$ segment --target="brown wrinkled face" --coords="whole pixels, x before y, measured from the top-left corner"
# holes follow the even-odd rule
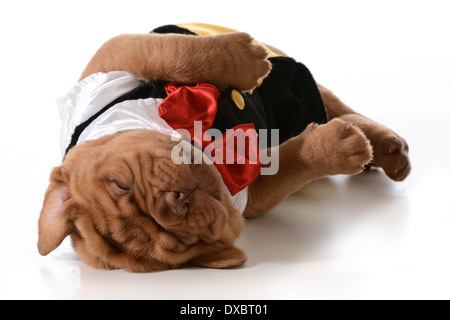
[[[171,159],[172,148],[180,142],[172,142],[169,136],[146,130],[138,130],[108,136],[98,140],[88,142],[71,150],[68,154],[62,167],[54,168],[39,222],[39,252],[44,255],[54,250],[67,235],[71,236],[74,248],[86,263],[96,268],[123,269],[142,272],[190,266],[201,266],[219,268],[227,268],[239,265],[246,261],[245,253],[233,246],[234,241],[243,229],[243,217],[233,206],[224,190],[222,179],[214,166],[205,164],[174,164]]]

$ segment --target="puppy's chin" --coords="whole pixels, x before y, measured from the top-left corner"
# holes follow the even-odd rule
[[[100,229],[101,222],[99,216],[94,220],[86,214],[77,219],[71,236],[73,245],[83,261],[93,267],[103,269],[125,269],[135,272],[146,272],[179,268],[185,266],[194,266],[220,268],[227,268],[237,266],[245,262],[246,258],[244,253],[234,247],[234,241],[239,235],[243,228],[243,219],[239,212],[233,208],[228,198],[219,201],[202,190],[195,190],[192,195],[198,204],[189,209],[183,218],[178,218],[178,222],[174,222],[173,217],[162,214],[154,214],[152,218],[134,219],[127,222],[127,219],[116,219],[110,216],[108,222],[117,225],[117,231],[110,229],[106,233]],[[222,251],[225,255],[225,261],[209,265],[211,261],[208,256],[220,261]],[[236,261],[228,258],[230,252],[239,257]]]

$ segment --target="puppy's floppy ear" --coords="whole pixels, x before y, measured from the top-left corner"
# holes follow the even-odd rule
[[[247,261],[247,257],[243,251],[233,246],[233,247],[224,250],[210,254],[208,254],[195,258],[189,262],[189,266],[199,267],[203,267],[221,269],[226,269],[233,268],[239,266],[243,264]]]
[[[68,234],[69,236],[70,226],[65,215],[66,206],[66,202],[70,197],[69,189],[64,181],[64,179],[61,167],[58,167],[53,169],[50,179],[50,184],[47,190],[39,221],[39,232],[38,249],[40,254],[45,256],[58,247]]]

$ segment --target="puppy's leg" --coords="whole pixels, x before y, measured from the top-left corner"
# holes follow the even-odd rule
[[[274,176],[259,176],[256,181],[249,186],[249,202],[243,215],[247,218],[256,217],[273,208],[291,194],[311,181],[330,175],[341,174],[356,174],[363,171],[365,166],[372,158],[372,149],[369,142],[360,129],[339,119],[335,119],[324,125],[311,124],[298,136],[287,141],[278,148],[271,149],[273,158],[274,152],[278,152],[280,168]]]
[[[199,36],[168,34],[131,34],[118,36],[105,43],[92,58],[82,75],[82,79],[96,72],[127,71],[145,80],[158,80],[175,81],[187,83],[200,82],[209,82],[221,88],[231,86],[244,91],[252,89],[258,85],[258,81],[269,73],[271,69],[271,63],[267,60],[268,54],[262,45],[252,42],[252,37],[245,33],[238,32],[213,36]]]
[[[357,126],[363,131],[370,141],[373,147],[374,156],[372,165],[381,167],[390,178],[396,181],[402,181],[408,176],[411,170],[410,160],[408,156],[409,148],[407,142],[400,136],[390,129],[362,115],[357,113],[343,103],[329,90],[319,84],[319,89],[322,95],[330,119],[339,118]]]

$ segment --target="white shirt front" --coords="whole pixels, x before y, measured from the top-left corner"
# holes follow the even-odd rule
[[[119,71],[105,73],[95,73],[77,84],[63,96],[57,99],[62,124],[61,135],[61,151],[63,158],[76,128],[114,100],[139,86],[141,81],[130,73]],[[148,98],[149,99],[128,100],[115,105],[103,113],[88,126],[81,134],[77,144],[80,144],[85,141],[97,139],[103,136],[125,131],[141,129],[147,129],[182,138],[168,123],[158,115],[158,108],[164,99]]]

